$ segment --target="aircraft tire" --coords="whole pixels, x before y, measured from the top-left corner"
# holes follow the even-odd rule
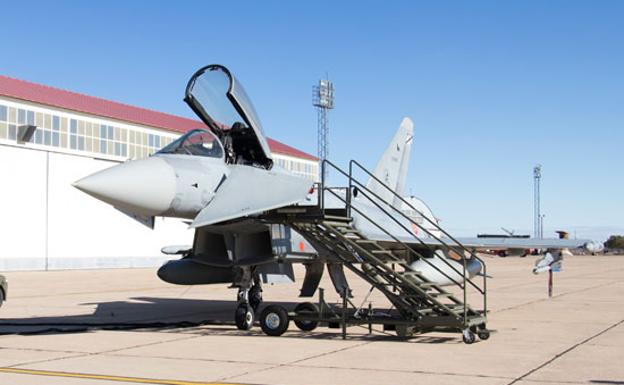
[[[490,336],[490,331],[486,329],[482,329],[477,332],[479,339],[484,341],[488,339]]]
[[[254,320],[254,312],[252,307],[248,304],[240,304],[237,308],[235,312],[235,321],[236,325],[239,330],[249,330],[252,328]]]
[[[270,305],[265,308],[262,312],[260,318],[260,324],[262,329],[264,333],[270,336],[280,336],[288,329],[289,323],[288,313],[284,307],[276,305]]]
[[[294,312],[297,314],[302,311],[310,313],[314,313],[317,317],[319,313],[318,307],[314,303],[308,302],[304,302],[299,304],[295,307]],[[317,328],[318,324],[318,321],[305,321],[295,320],[294,323],[300,330],[305,331],[311,331]]]

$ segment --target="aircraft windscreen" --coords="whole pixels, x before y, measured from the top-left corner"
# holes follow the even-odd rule
[[[189,132],[171,143],[159,151],[158,154],[179,154],[220,158],[223,156],[223,150],[219,142],[211,132],[197,129]]]

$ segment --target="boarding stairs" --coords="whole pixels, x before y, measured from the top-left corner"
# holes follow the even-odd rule
[[[470,250],[462,245],[435,222],[426,217],[357,162],[352,160],[347,172],[327,160],[322,161],[323,176],[327,167],[348,180],[348,187],[331,187],[326,185],[324,179],[317,187],[317,205],[278,209],[273,214],[281,218],[280,222],[291,227],[324,255],[341,264],[384,294],[398,313],[403,325],[416,332],[446,329],[477,332],[485,329],[487,311],[485,263]],[[375,179],[408,207],[418,213],[432,225],[428,228],[414,220],[372,191],[354,176],[356,170]],[[369,200],[388,216],[386,220],[398,223],[414,240],[406,242],[387,230],[387,224],[374,221],[362,210],[351,203],[356,189],[358,196]],[[463,269],[458,269],[436,253],[437,248],[446,251],[461,252],[466,258],[477,258],[483,266],[483,283],[479,285],[466,274],[466,263],[464,258]],[[419,271],[413,270],[409,265],[416,259],[422,259],[460,289],[453,293],[429,280]],[[381,242],[370,239],[353,226],[353,215],[366,219],[395,242]],[[435,248],[427,245],[406,225],[406,219],[409,224],[419,228],[419,233],[433,236],[440,244]],[[482,299],[482,309],[477,310],[467,304],[469,291],[476,292]],[[344,208],[325,208],[325,199],[331,195],[344,203]],[[431,262],[430,258],[440,258],[449,268],[446,272]],[[443,233],[445,238],[432,235],[431,227]],[[342,295],[345,301],[350,294],[346,290]],[[429,258],[425,258],[422,250],[428,250]],[[447,273],[450,269],[456,273],[451,276]]]

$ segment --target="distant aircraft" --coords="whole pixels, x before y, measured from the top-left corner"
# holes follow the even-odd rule
[[[497,255],[501,257],[514,256],[521,257],[525,257],[535,251],[534,250],[528,249],[521,249],[504,248],[502,249],[488,249],[480,250],[480,252],[493,255]],[[516,235],[515,231],[511,230],[501,227],[501,229],[507,234],[478,234],[477,237],[480,238],[530,238],[530,235]]]
[[[117,165],[74,182],[75,187],[109,204],[152,228],[156,216],[190,219],[190,227],[195,229],[193,245],[163,247],[163,253],[183,256],[162,265],[157,275],[166,282],[183,285],[227,283],[238,289],[238,304],[234,318],[239,329],[249,329],[262,299],[261,283],[293,278],[291,263],[303,263],[307,270],[300,295],[313,296],[326,266],[336,290],[344,296],[351,293],[342,267],[347,267],[385,294],[404,319],[414,323],[434,320],[432,314],[446,317],[445,325],[456,325],[453,320],[460,319],[462,327],[478,325],[485,339],[485,318],[463,304],[463,316],[458,310],[462,302],[440,287],[455,284],[465,288],[483,267],[473,251],[489,249],[558,249],[581,246],[584,241],[553,239],[515,239],[449,238],[425,203],[415,198],[403,198],[413,137],[413,122],[408,118],[404,119],[366,184],[350,177],[347,189],[319,185],[274,165],[258,116],[241,85],[224,66],[210,64],[196,72],[187,84],[185,101],[210,130],[192,130],[148,158]],[[267,315],[268,328],[283,317],[278,311]],[[443,303],[441,297],[451,298],[451,303]],[[400,270],[389,269],[389,263],[398,266]],[[463,337],[470,340],[470,330]],[[275,334],[283,332],[281,325]]]
[[[590,242],[585,245],[585,249],[593,255],[604,251],[604,246],[602,243],[596,242]]]

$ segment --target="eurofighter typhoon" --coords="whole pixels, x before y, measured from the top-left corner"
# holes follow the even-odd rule
[[[166,282],[183,285],[210,284],[230,284],[238,289],[235,323],[239,329],[251,329],[262,299],[261,283],[294,279],[291,263],[303,263],[306,269],[300,296],[309,298],[315,294],[326,266],[336,290],[347,304],[352,295],[344,271],[345,266],[384,294],[393,306],[393,311],[380,317],[360,309],[348,314],[350,324],[365,318],[370,322],[390,324],[401,334],[445,328],[462,331],[465,343],[473,342],[475,332],[483,339],[490,335],[486,328],[485,265],[474,252],[487,249],[548,249],[555,254],[564,248],[581,246],[583,241],[562,240],[455,238],[442,229],[426,204],[416,198],[403,198],[413,136],[413,123],[406,117],[372,173],[353,160],[346,172],[327,160],[321,166],[335,169],[332,173],[345,179],[344,186],[332,187],[300,177],[274,164],[258,115],[241,85],[228,69],[219,65],[209,65],[196,72],[188,82],[184,100],[209,128],[191,130],[150,157],[113,166],[77,181],[75,187],[152,227],[156,216],[181,218],[188,221],[195,232],[192,246],[165,246],[162,253],[182,256],[163,265],[157,275]],[[269,306],[261,313],[260,324],[267,334],[280,335],[287,329],[290,314],[277,306]],[[295,308],[295,323],[303,330],[310,330],[325,319],[314,304],[307,302]],[[483,310],[475,310],[466,304],[466,295],[461,299],[443,288],[452,284],[465,292],[471,288],[483,301]],[[364,174],[367,182],[359,182],[354,170]],[[483,283],[478,285],[473,278],[483,274]]]

